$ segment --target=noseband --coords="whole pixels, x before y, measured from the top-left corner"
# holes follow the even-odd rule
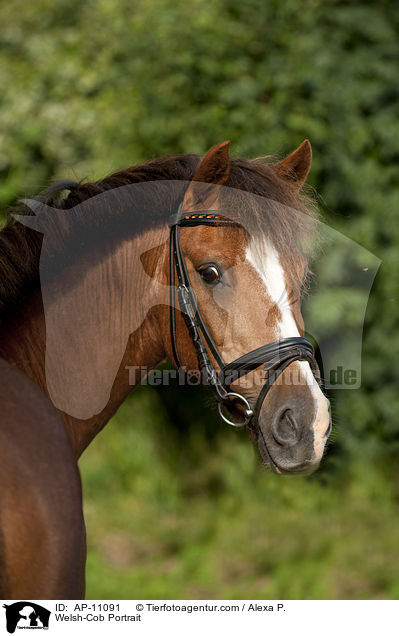
[[[180,309],[183,315],[197,355],[201,377],[214,390],[220,416],[228,424],[237,427],[256,424],[264,399],[275,381],[293,361],[304,360],[309,363],[317,381],[320,382],[319,368],[315,359],[313,347],[307,339],[302,337],[291,337],[267,344],[249,352],[229,363],[225,363],[209,332],[199,309],[197,299],[190,280],[185,259],[181,249],[180,238],[180,227],[191,227],[201,225],[214,226],[239,225],[213,210],[202,210],[188,214],[182,214],[180,205],[178,212],[170,218],[169,224],[170,230],[170,330],[173,355],[178,370],[183,369],[177,348],[175,306],[175,269],[177,276],[177,295]],[[253,371],[263,364],[266,378],[253,409],[244,396],[230,390],[230,385],[238,379]],[[244,414],[242,421],[232,421],[223,410],[229,411],[238,401]],[[217,373],[209,357],[206,344],[220,368],[221,372]]]

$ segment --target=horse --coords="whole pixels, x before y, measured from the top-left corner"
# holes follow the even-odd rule
[[[84,594],[84,568],[76,565],[85,561],[85,528],[83,519],[81,485],[79,472],[70,439],[60,416],[46,396],[26,374],[4,360],[0,360],[1,383],[0,388],[1,419],[0,432],[0,477],[1,489],[0,560],[1,565],[0,586],[2,598],[46,598],[50,590],[53,598],[62,598],[66,593],[69,598],[74,598],[76,593]]]
[[[85,536],[78,465],[78,458],[142,378],[131,373],[131,368],[152,370],[168,357],[179,371],[195,370],[214,393],[222,420],[249,430],[267,467],[280,474],[310,473],[319,466],[331,428],[329,401],[322,390],[312,346],[305,338],[300,302],[309,272],[309,257],[316,238],[317,215],[311,200],[303,191],[313,155],[307,139],[284,159],[264,157],[249,160],[230,157],[229,141],[214,146],[202,157],[192,154],[160,158],[114,173],[94,183],[57,181],[38,198],[24,201],[0,232],[0,338],[2,417],[0,430],[5,446],[1,466],[3,503],[1,522],[2,593],[5,598],[80,598],[84,593]],[[27,563],[34,564],[31,577]]]

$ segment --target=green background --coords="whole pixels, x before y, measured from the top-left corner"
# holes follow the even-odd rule
[[[87,594],[89,598],[398,598],[399,412],[399,334],[397,312],[399,256],[398,123],[398,13],[391,1],[277,0],[140,0],[132,3],[126,0],[16,0],[0,4],[0,200],[2,211],[19,197],[36,194],[54,177],[98,179],[113,170],[169,153],[201,152],[228,138],[234,155],[249,157],[291,151],[306,137],[312,141],[314,160],[309,182],[316,189],[325,220],[383,260],[369,301],[364,330],[362,388],[333,394],[335,431],[320,471],[308,478],[279,478],[264,471],[245,432],[223,428],[209,405],[209,396],[199,389],[139,387],[81,459],[88,538]],[[330,315],[331,304],[320,305],[320,322]],[[335,311],[337,330],[341,319],[339,311]]]

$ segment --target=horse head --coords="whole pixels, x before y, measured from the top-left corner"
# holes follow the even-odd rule
[[[179,258],[184,260],[187,273],[184,282],[194,293],[192,324],[180,311],[176,317],[175,336],[175,351],[168,331],[168,317],[164,314],[163,324],[165,348],[170,358],[190,369],[204,366],[203,358],[208,356],[210,365],[220,374],[226,364],[228,369],[251,352],[259,352],[264,345],[276,343],[278,356],[280,352],[279,344],[289,343],[292,355],[285,369],[281,367],[264,400],[262,388],[270,379],[268,369],[259,363],[229,384],[230,395],[229,410],[238,414],[246,406],[248,415],[255,411],[256,417],[249,418],[249,424],[256,438],[262,458],[278,473],[294,473],[311,472],[319,465],[331,427],[329,402],[320,388],[314,368],[305,356],[292,354],[292,349],[303,342],[304,328],[300,305],[301,291],[308,267],[296,232],[306,232],[307,222],[306,214],[274,200],[266,204],[269,221],[262,220],[262,202],[226,187],[231,168],[228,146],[226,142],[211,149],[202,160],[192,181],[186,191],[179,211],[184,221],[179,229]],[[285,159],[271,165],[275,176],[294,199],[305,181],[311,162],[311,146],[306,140],[300,147]],[[201,332],[211,337],[206,338],[207,352],[197,350]],[[235,216],[234,207],[246,206],[247,223],[242,209]],[[225,218],[226,224],[217,222]]]

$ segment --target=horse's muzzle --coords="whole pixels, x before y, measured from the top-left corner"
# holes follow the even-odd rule
[[[278,390],[275,396],[270,395],[271,401],[267,408],[262,409],[258,419],[256,430],[258,444],[261,455],[266,462],[275,472],[283,474],[309,474],[318,468],[331,427],[331,421],[328,406],[328,401],[325,397],[325,406],[314,403],[309,391],[304,390],[278,406]]]

